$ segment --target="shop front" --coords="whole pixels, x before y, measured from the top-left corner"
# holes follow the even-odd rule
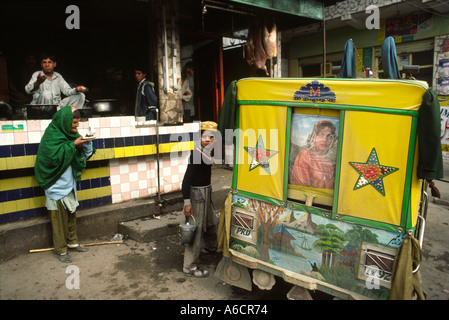
[[[31,95],[25,93],[23,89],[30,80],[32,73],[41,70],[39,54],[45,52],[55,55],[57,60],[56,72],[60,73],[71,87],[82,85],[89,89],[85,95],[80,131],[90,128],[96,131],[96,139],[92,141],[97,153],[91,158],[78,186],[80,209],[93,207],[178,191],[185,171],[188,151],[192,150],[195,133],[199,130],[197,122],[184,122],[182,99],[182,68],[186,61],[193,61],[196,69],[193,81],[195,85],[197,120],[218,120],[226,87],[232,81],[255,74],[241,54],[243,47],[223,52],[222,37],[247,27],[251,20],[260,16],[273,15],[280,30],[322,19],[322,5],[317,1],[290,1],[296,8],[295,12],[263,2],[243,1],[155,1],[80,1],[73,3],[65,1],[9,2],[1,10],[8,13],[0,23],[2,33],[0,39],[0,159],[0,224],[46,215],[44,191],[38,186],[34,176],[34,163],[40,140],[51,119],[55,106],[48,106],[51,110],[37,113],[30,112]],[[146,78],[154,84],[154,90],[158,98],[159,122],[136,118],[135,107],[137,88],[134,70],[143,66],[146,72]],[[263,76],[279,75],[281,55],[279,50],[278,58],[266,59],[269,73]],[[77,8],[78,15],[73,16],[72,6]],[[281,47],[279,38],[276,47]]]

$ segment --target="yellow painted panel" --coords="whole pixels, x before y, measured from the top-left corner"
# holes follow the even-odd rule
[[[111,195],[111,191],[110,186],[107,186],[103,187],[91,189],[77,191],[77,195],[78,201],[79,201],[101,197]]]
[[[428,88],[425,84],[414,81],[389,80],[367,79],[346,80],[328,79],[293,79],[295,78],[275,79],[250,78],[241,80],[237,82],[237,100],[260,101],[311,102],[294,99],[295,92],[315,80],[329,88],[331,92],[335,93],[335,102],[324,101],[328,103],[343,105],[365,106],[407,110],[418,110],[422,102],[422,97]],[[314,103],[318,106],[323,102],[318,101]]]
[[[30,156],[24,156],[20,157],[21,167],[24,168],[34,168],[35,164],[36,156],[34,155]]]
[[[403,201],[410,136],[412,118],[408,116],[402,116],[365,112],[346,112],[343,136],[338,205],[338,213],[396,225],[400,225]],[[377,184],[377,188],[361,178],[363,176],[349,163],[367,163],[373,149],[376,153],[378,162],[382,166],[398,168],[381,178],[382,185]],[[366,173],[366,177],[376,177],[376,168]],[[379,191],[383,191],[384,195]]]
[[[155,154],[156,152],[156,146],[154,145],[144,145],[144,155],[148,155]]]
[[[42,197],[36,197],[28,199],[30,200],[30,209],[44,207],[46,202],[46,197],[44,196],[40,196]]]
[[[113,156],[116,158],[120,158],[125,157],[125,152],[124,147],[119,147],[121,148],[115,148],[114,151],[115,155]]]
[[[6,159],[8,158],[0,158],[0,171],[4,171],[8,169],[7,167],[7,163]]]
[[[124,150],[125,157],[134,157],[135,155],[135,147],[133,146],[127,146],[129,147],[125,147]]]
[[[240,107],[240,116],[241,122],[240,127],[242,131],[239,135],[238,144],[238,172],[237,189],[281,200],[283,199],[285,147],[286,139],[286,128],[287,108],[281,108],[263,105],[261,106],[246,105]]]
[[[135,156],[140,156],[144,155],[144,148],[142,144],[141,146],[137,146],[133,147],[135,148]]]
[[[30,199],[28,198],[26,199],[16,200],[16,210],[18,211],[22,211],[30,209]]]
[[[12,157],[10,158],[6,158],[7,169],[9,170],[20,169],[21,167],[20,157]]]
[[[4,213],[9,213],[18,211],[17,210],[17,206],[16,201],[9,201],[7,202],[3,202],[3,209]]]
[[[12,179],[6,179],[0,180],[0,191],[12,190],[15,189],[15,185],[14,178],[10,178]]]
[[[82,177],[83,180],[92,179],[101,177],[105,177],[110,175],[109,167],[102,167],[98,168],[86,169],[83,174]]]

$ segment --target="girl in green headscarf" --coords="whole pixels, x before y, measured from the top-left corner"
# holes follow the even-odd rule
[[[79,246],[76,229],[76,208],[78,204],[76,193],[76,181],[80,181],[80,176],[86,166],[86,161],[95,151],[90,141],[84,140],[78,132],[80,117],[79,110],[72,111],[72,106],[65,106],[55,113],[41,140],[37,154],[35,166],[35,176],[40,186],[45,189],[46,201],[46,207],[50,211],[53,233],[54,251],[60,261],[70,262],[71,258],[67,253],[67,248],[72,248],[78,251],[87,251],[84,247]]]

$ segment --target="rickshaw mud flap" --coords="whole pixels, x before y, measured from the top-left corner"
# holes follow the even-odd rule
[[[287,270],[288,269],[281,268],[260,260],[241,253],[232,249],[229,249],[231,256],[231,260],[237,264],[239,264],[251,269],[261,270],[279,277],[288,283],[313,291],[321,291],[329,294],[344,300],[373,300],[367,297],[347,290],[314,278]]]

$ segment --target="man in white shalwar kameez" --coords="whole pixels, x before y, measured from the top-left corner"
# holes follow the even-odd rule
[[[47,104],[58,105],[57,110],[64,106],[73,105],[77,108],[82,108],[85,101],[85,97],[84,93],[88,90],[83,86],[78,86],[74,88],[71,88],[61,75],[53,70],[58,65],[54,57],[55,56],[43,54],[41,57],[40,62],[42,69],[41,71],[36,71],[32,76],[29,82],[25,87],[26,93],[34,95],[31,104],[37,105],[42,104]],[[67,98],[62,99],[62,94]]]

